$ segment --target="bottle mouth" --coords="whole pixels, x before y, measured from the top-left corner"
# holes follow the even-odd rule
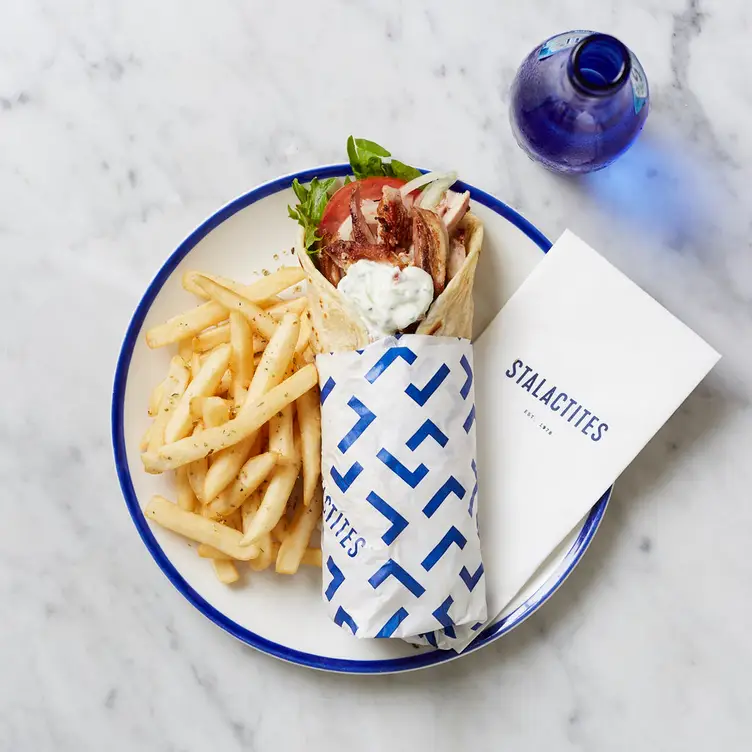
[[[570,57],[569,66],[570,77],[576,87],[588,94],[597,95],[611,94],[625,83],[631,73],[631,60],[629,51],[619,40],[609,35],[601,34],[593,34],[579,42],[575,47]]]

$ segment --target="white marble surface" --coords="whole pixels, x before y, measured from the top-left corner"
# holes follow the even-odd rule
[[[0,546],[0,749],[15,752],[49,750],[413,750],[417,749],[740,750],[752,747],[750,626],[752,431],[752,248],[748,191],[752,174],[751,8],[741,0],[672,0],[448,3],[183,1],[6,0],[0,30],[0,202],[2,350],[2,542]],[[282,664],[239,645],[195,612],[159,573],[135,533],[119,494],[109,445],[109,400],[114,365],[123,331],[143,289],[168,252],[211,210],[260,181],[299,168],[340,159],[348,132],[375,138],[418,164],[457,168],[464,178],[504,198],[553,237],[569,225],[724,353],[725,359],[625,473],[590,552],[562,591],[523,627],[485,650],[444,667],[410,675],[372,679],[322,675]],[[573,182],[543,172],[516,149],[507,122],[507,89],[521,57],[550,33],[583,26],[616,33],[636,51],[650,77],[653,107],[644,136],[625,160],[604,173]]]

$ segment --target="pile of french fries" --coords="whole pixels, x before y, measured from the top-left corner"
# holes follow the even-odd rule
[[[160,496],[153,497],[144,510],[149,519],[198,543],[198,555],[211,561],[218,580],[229,585],[239,580],[238,562],[247,562],[256,572],[274,565],[277,573],[294,574],[302,564],[321,566],[321,549],[308,547],[322,513],[321,470],[321,417],[317,388],[318,378],[309,343],[311,328],[305,297],[280,298],[279,294],[303,281],[305,273],[298,267],[284,267],[247,285],[224,278],[194,271],[185,272],[182,286],[203,300],[202,304],[146,331],[148,347],[178,346],[165,379],[156,386],[150,398],[149,414],[154,418],[141,442],[142,460],[147,473],[175,472],[176,504]]]

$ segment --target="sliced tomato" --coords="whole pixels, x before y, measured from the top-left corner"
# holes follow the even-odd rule
[[[387,186],[398,188],[405,185],[405,181],[397,178],[387,177],[370,177],[353,182],[344,186],[334,193],[325,208],[318,231],[322,235],[335,235],[343,221],[349,216],[349,207],[351,195],[357,183],[360,187],[360,195],[362,200],[380,200],[382,195],[382,187]]]

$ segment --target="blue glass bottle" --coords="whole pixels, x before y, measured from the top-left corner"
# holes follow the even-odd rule
[[[641,130],[648,115],[648,84],[642,67],[632,52],[614,37],[589,31],[572,31],[553,37],[532,51],[521,66],[512,85],[510,115],[513,132],[520,146],[533,158],[553,170],[566,173],[585,173],[605,167],[627,150]]]

